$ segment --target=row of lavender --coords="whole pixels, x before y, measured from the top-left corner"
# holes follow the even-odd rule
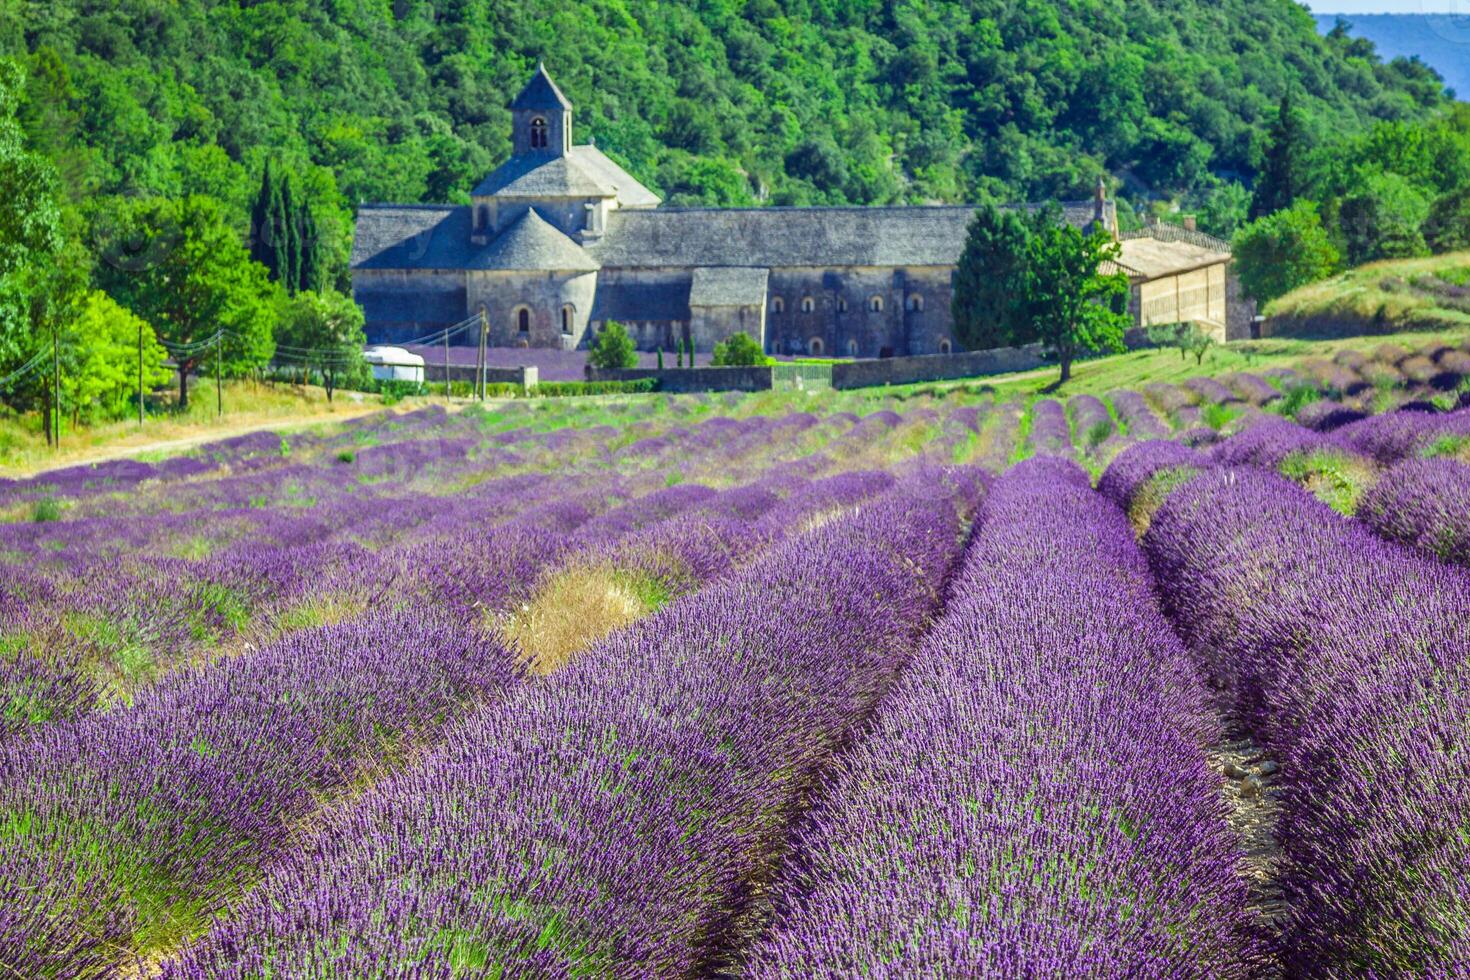
[[[132,695],[180,663],[267,642],[287,629],[357,614],[380,603],[421,600],[450,606],[468,615],[476,604],[485,609],[505,571],[493,562],[480,572],[487,532],[540,506],[555,505],[564,520],[592,522],[586,536],[593,539],[612,522],[648,522],[700,492],[687,483],[663,490],[667,471],[719,474],[728,464],[798,479],[848,467],[836,459],[848,441],[864,447],[880,440],[881,421],[822,424],[808,415],[775,419],[711,420],[693,428],[627,444],[614,466],[600,454],[584,453],[587,434],[541,436],[544,451],[571,453],[555,475],[545,466],[516,473],[499,452],[467,453],[454,439],[409,440],[401,444],[412,459],[413,480],[437,484],[438,493],[414,493],[404,479],[362,485],[320,466],[293,463],[293,480],[310,483],[311,506],[240,506],[233,502],[266,483],[281,484],[284,473],[251,471],[168,491],[169,513],[129,513],[0,526],[0,542],[13,563],[0,597],[0,637],[7,654],[0,661],[0,729],[17,730],[58,717],[75,717]],[[200,544],[200,558],[160,554],[179,543]],[[546,547],[535,532],[522,535],[527,552]],[[527,590],[535,581],[510,579],[512,587]]]
[[[984,504],[983,521],[952,589],[948,609],[878,712],[870,735],[842,761],[827,795],[796,834],[794,868],[776,888],[777,926],[751,951],[751,976],[1074,976],[1235,977],[1251,975],[1261,956],[1246,926],[1238,843],[1226,832],[1219,786],[1201,747],[1217,737],[1189,658],[1158,608],[1147,565],[1121,512],[1094,493],[1083,470],[1059,460],[1034,460],[1001,477]]]
[[[170,677],[127,707],[87,721],[50,726],[31,738],[0,747],[0,808],[22,827],[0,850],[0,960],[36,971],[105,972],[130,951],[142,956],[196,934],[225,899],[247,885],[284,849],[296,828],[333,797],[432,744],[436,733],[474,703],[497,703],[522,681],[513,655],[446,602],[429,601],[348,624],[303,632],[262,650]],[[645,507],[650,515],[668,515],[639,533],[630,513],[615,511],[590,521],[568,523],[564,508],[550,506],[495,531],[479,563],[459,572],[482,583],[480,602],[500,605],[511,584],[535,579],[535,567],[587,552],[670,576],[670,589],[692,591],[778,539],[811,515],[851,506],[893,482],[885,473],[852,473],[819,481],[743,487],[720,494],[700,487],[676,487],[662,504]]]
[[[1470,697],[1470,575],[1384,540],[1359,521],[1346,520],[1282,477],[1252,466],[1217,466],[1176,446],[1151,443],[1123,454],[1103,488],[1120,503],[1136,503],[1141,490],[1170,470],[1185,472],[1152,516],[1143,541],[1173,620],[1228,697],[1234,711],[1282,768],[1282,817],[1277,836],[1286,858],[1283,881],[1289,912],[1275,952],[1292,976],[1451,975],[1470,964],[1470,931],[1465,918],[1470,877]]]
[[[759,896],[784,839],[835,753],[850,740],[905,660],[913,638],[929,616],[960,545],[960,519],[980,490],[974,473],[953,470],[909,480],[856,514],[827,524],[777,549],[740,577],[688,597],[610,639],[543,683],[520,687],[506,703],[484,706],[423,764],[377,786],[292,853],[206,937],[164,968],[166,976],[349,975],[357,976],[618,973],[625,975],[704,975],[724,968],[759,908]]]

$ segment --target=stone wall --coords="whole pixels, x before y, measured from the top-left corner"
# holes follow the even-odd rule
[[[941,355],[926,355],[855,361],[833,365],[832,387],[839,389],[908,384],[969,378],[1037,369],[1047,365],[1039,343],[1022,347]]]
[[[539,369],[533,366],[528,367],[486,367],[485,372],[485,381],[490,384],[509,383],[531,388],[536,387],[539,379]],[[452,363],[448,365],[448,375],[451,382],[473,384],[477,377],[477,371],[474,365],[456,364]],[[430,358],[426,358],[424,368],[424,382],[429,383],[443,383],[445,378],[445,366],[441,360],[437,362]]]
[[[580,346],[586,333],[596,291],[596,273],[529,273],[475,270],[467,275],[467,305],[470,312],[477,312],[483,305],[488,319],[488,345],[495,347],[527,347],[571,350]],[[562,311],[565,307],[570,313],[570,332],[563,332]],[[519,321],[521,309],[527,311],[528,331],[521,333]]]
[[[597,369],[588,365],[585,373],[588,381],[633,381],[654,379],[658,382],[657,391],[668,393],[682,393],[724,391],[764,391],[773,388],[773,372],[771,367],[705,367],[681,369]]]
[[[775,268],[771,269],[766,323],[767,349],[772,354],[806,354],[814,356],[875,358],[940,352],[951,343],[950,308],[952,273],[951,267],[887,268],[846,267],[837,269]]]

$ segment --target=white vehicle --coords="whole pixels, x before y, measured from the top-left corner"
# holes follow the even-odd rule
[[[378,380],[403,381],[424,383],[424,358],[403,348],[388,346],[376,346],[367,348],[362,357],[371,367],[373,377]]]

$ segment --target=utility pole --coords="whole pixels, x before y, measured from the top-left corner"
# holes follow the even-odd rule
[[[217,332],[215,344],[216,358],[215,357],[217,400],[217,417],[222,416],[222,376],[221,369],[223,335]]]
[[[450,379],[449,368],[450,363],[449,344],[449,335],[450,331],[446,329],[443,340],[443,360],[446,403],[451,401]]]
[[[54,446],[58,451],[60,447],[61,417],[60,384],[59,355],[59,328],[53,323],[53,388]]]
[[[138,422],[141,427],[144,423],[144,393],[143,386],[144,364],[143,360],[144,324],[140,318],[138,330],[138,368],[137,372],[138,386]]]
[[[487,341],[488,322],[485,309],[481,307],[479,316],[480,324],[477,365],[477,393],[480,401],[484,401],[486,393]]]

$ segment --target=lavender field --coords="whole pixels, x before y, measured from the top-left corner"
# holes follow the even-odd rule
[[[979,385],[931,391],[644,397],[382,413],[313,434],[254,433],[161,461],[98,463],[0,486],[0,975],[23,977],[1242,977],[1449,976],[1470,973],[1470,402],[1470,348],[1444,343],[1106,393],[1002,401]]]

